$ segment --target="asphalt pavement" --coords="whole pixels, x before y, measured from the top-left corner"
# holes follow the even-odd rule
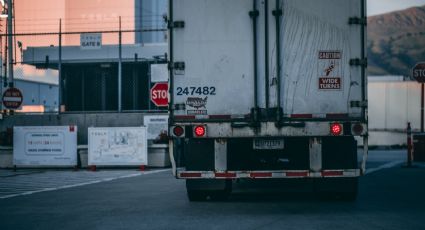
[[[405,150],[399,151],[371,151],[368,163],[370,173],[360,179],[360,187],[358,199],[354,202],[318,198],[314,193],[299,193],[289,192],[284,189],[257,188],[246,190],[237,188],[228,201],[222,202],[202,202],[192,203],[187,200],[184,180],[177,180],[172,177],[170,170],[154,170],[142,173],[135,170],[102,170],[98,172],[37,170],[12,172],[8,171],[0,171],[0,229],[177,229],[339,229],[425,229],[425,166],[417,163],[415,168],[402,168],[405,157]]]

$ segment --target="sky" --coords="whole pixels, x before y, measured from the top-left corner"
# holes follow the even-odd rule
[[[409,8],[415,6],[420,6],[425,5],[425,0],[368,0],[368,12],[369,16],[395,11],[404,9]]]

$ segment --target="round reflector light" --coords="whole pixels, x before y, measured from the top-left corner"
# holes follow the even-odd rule
[[[341,135],[342,133],[342,125],[338,123],[333,123],[332,125],[331,123],[330,130],[332,135],[337,136]]]
[[[183,135],[184,134],[184,130],[183,127],[179,126],[175,126],[177,127],[174,127],[173,132],[175,136],[179,137]]]
[[[205,126],[196,126],[194,130],[195,134],[197,137],[201,137],[205,136],[206,132],[206,130]]]
[[[357,135],[361,135],[363,133],[364,129],[363,130],[363,125],[359,123],[358,123],[354,125],[353,128],[353,133]]]

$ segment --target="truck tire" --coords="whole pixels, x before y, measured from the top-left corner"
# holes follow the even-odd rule
[[[189,201],[194,202],[206,201],[208,196],[205,191],[195,190],[189,190],[188,188],[187,193],[187,194]]]
[[[346,201],[356,201],[358,194],[358,178],[345,178],[347,182],[349,189],[348,191],[344,191],[337,193],[337,198]]]
[[[354,201],[357,199],[358,191],[358,182],[359,184],[358,178],[328,178],[317,181],[316,186],[316,192],[319,192],[321,198],[334,200],[349,201]]]

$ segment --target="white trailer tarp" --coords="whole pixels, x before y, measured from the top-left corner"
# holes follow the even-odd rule
[[[145,127],[122,127],[118,128],[88,128],[88,165],[105,166],[125,166],[146,165],[148,164],[147,155],[147,132]]]
[[[21,166],[73,166],[77,165],[77,126],[40,126],[38,127],[14,127],[14,139],[13,147],[14,145],[13,155],[14,165]]]
[[[351,101],[362,101],[362,75],[360,66],[350,65],[350,61],[362,57],[362,41],[361,26],[349,24],[350,18],[360,18],[362,14],[362,0],[284,0],[256,1],[258,16],[256,20],[257,30],[254,36],[253,19],[248,15],[253,12],[253,1],[245,0],[174,0],[173,13],[173,21],[184,21],[184,28],[174,28],[172,40],[173,62],[185,63],[183,70],[175,68],[173,80],[173,103],[178,106],[173,115],[182,116],[231,115],[235,117],[242,117],[250,113],[257,99],[259,108],[283,108],[284,117],[291,117],[295,115],[310,114],[322,119],[329,114],[346,114],[353,118],[362,117],[362,109],[350,106]],[[276,8],[276,3],[283,12],[277,23],[273,12]],[[257,62],[253,60],[257,50]],[[281,72],[277,72],[278,66],[280,62]],[[279,51],[281,60],[276,60]],[[259,91],[255,99],[255,89]],[[254,38],[258,40],[255,47]],[[254,80],[258,74],[258,81]],[[269,4],[266,9],[265,3]]]

